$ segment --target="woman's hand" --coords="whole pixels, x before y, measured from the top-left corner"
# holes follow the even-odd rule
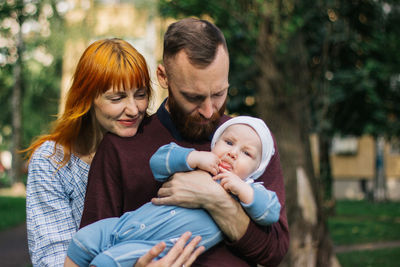
[[[166,246],[164,242],[161,242],[155,246],[138,260],[134,267],[166,267],[164,266],[173,267],[183,267],[181,266],[189,267],[205,249],[203,246],[196,248],[197,244],[200,242],[201,238],[200,236],[195,237],[190,243],[185,246],[191,235],[191,232],[186,232],[181,236],[170,251],[162,258],[156,261],[152,261],[165,249]]]

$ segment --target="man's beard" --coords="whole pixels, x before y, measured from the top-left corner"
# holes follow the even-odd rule
[[[185,112],[179,105],[175,100],[170,90],[169,92],[168,103],[169,112],[173,122],[180,134],[185,140],[190,141],[208,141],[216,129],[219,124],[220,118],[224,113],[226,105],[226,100],[218,111],[213,113],[212,117],[210,119],[206,119],[198,113],[193,115],[185,114]],[[203,121],[207,121],[207,123],[199,123]]]

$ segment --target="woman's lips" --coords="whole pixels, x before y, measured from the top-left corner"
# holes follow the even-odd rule
[[[118,122],[122,125],[126,127],[128,127],[132,126],[136,123],[137,119],[131,119],[129,120],[118,120]]]

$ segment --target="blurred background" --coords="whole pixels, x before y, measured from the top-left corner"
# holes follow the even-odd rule
[[[128,41],[142,53],[148,62],[154,85],[154,97],[150,112],[154,112],[165,96],[155,77],[156,66],[161,62],[163,34],[170,23],[180,18],[192,16],[213,21],[223,32],[227,40],[230,56],[230,85],[227,109],[230,115],[254,115],[264,119],[277,140],[285,180],[287,213],[290,226],[291,238],[290,251],[280,266],[398,266],[400,251],[400,2],[396,0],[154,0],[0,0],[0,218],[0,249],[10,231],[23,231],[25,216],[24,187],[26,183],[27,163],[20,151],[28,146],[34,137],[47,132],[51,123],[62,110],[63,98],[70,85],[74,69],[81,54],[90,43],[101,38],[119,37]],[[16,248],[26,251],[26,237],[23,232]],[[8,266],[28,266],[30,262],[13,264]],[[4,256],[12,259],[15,255],[3,252]]]

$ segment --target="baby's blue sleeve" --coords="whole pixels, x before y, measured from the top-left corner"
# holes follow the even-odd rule
[[[185,148],[180,146],[173,142],[170,143],[159,148],[153,155],[150,160],[150,167],[152,171],[154,178],[158,181],[163,182],[167,180],[171,175],[177,172],[182,172],[194,170],[187,164],[187,157],[190,152],[195,149],[189,148]]]
[[[261,184],[257,183],[250,184],[254,191],[254,198],[252,203],[248,204],[241,202],[241,204],[247,213],[252,219],[255,223],[264,226],[266,226],[276,222],[279,220],[281,206],[279,202],[278,198],[275,192],[268,190]]]

